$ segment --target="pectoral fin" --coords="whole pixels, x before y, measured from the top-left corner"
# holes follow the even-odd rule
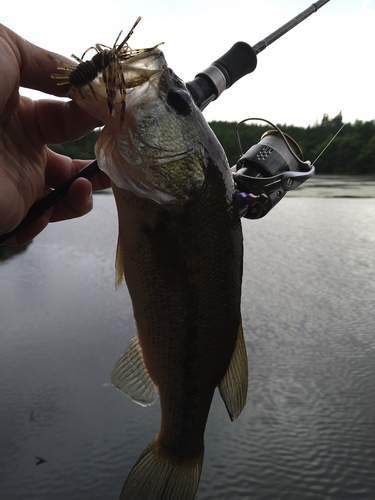
[[[135,336],[131,344],[122,354],[120,358],[115,365],[110,376],[110,382],[118,389],[130,397],[134,401],[143,406],[148,406],[154,403],[158,395],[157,388],[150,378],[144,363],[141,348],[137,336]]]
[[[230,417],[232,421],[236,419],[243,409],[246,403],[248,384],[248,366],[246,348],[243,335],[242,324],[240,323],[235,347],[231,361],[225,374],[218,387],[219,387],[220,394],[225,404]]]

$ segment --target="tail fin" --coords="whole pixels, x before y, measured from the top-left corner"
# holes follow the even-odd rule
[[[196,460],[191,460],[184,462],[169,459],[158,451],[158,444],[157,438],[146,447],[134,466],[126,480],[120,496],[120,500],[194,500],[198,487],[202,468],[204,449]]]

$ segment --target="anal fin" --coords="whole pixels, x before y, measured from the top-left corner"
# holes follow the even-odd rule
[[[118,389],[130,397],[134,401],[143,406],[148,406],[154,403],[158,395],[157,388],[151,379],[148,373],[143,359],[141,347],[137,336],[135,336],[131,344],[122,354],[120,358],[116,363],[112,371],[110,378],[110,382]]]
[[[244,408],[246,401],[248,386],[248,363],[242,327],[240,322],[234,351],[230,363],[226,372],[218,387],[221,396],[225,404],[230,417],[232,421],[236,419]]]

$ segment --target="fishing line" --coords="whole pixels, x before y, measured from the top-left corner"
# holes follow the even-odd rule
[[[344,127],[346,124],[344,123],[338,131],[328,143],[317,157],[314,161],[313,164],[317,163],[316,162],[322,155],[331,144],[341,131]]]

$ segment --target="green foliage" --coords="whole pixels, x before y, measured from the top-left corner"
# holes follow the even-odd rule
[[[56,152],[70,157],[74,159],[95,159],[94,147],[100,131],[99,130],[95,130],[90,133],[84,137],[77,141],[61,144],[49,145],[50,149]]]
[[[353,124],[346,124],[340,133],[315,164],[318,175],[330,174],[335,175],[352,175],[375,174],[375,120],[368,122],[357,121]],[[321,122],[306,128],[277,124],[281,130],[292,137],[300,146],[304,154],[304,158],[314,161],[343,124],[341,113],[332,119],[325,114]],[[231,166],[237,162],[240,155],[235,129],[236,123],[232,122],[211,122],[210,125],[217,136],[227,154],[228,160]],[[247,151],[252,145],[258,143],[264,131],[272,127],[268,126],[265,127],[249,122],[239,128],[243,152]]]
[[[375,120],[367,122],[358,121],[347,124],[317,162],[316,169],[318,174],[352,175],[375,174]],[[291,136],[300,146],[304,154],[304,158],[313,162],[331,139],[338,131],[342,124],[342,113],[331,119],[325,113],[321,122],[306,128],[287,125],[278,125],[283,132]],[[209,124],[225,150],[230,166],[235,165],[241,155],[238,144],[235,130],[236,122],[214,121]],[[59,145],[49,146],[55,151],[73,158],[94,159],[94,147],[99,133],[97,129],[78,141]],[[258,143],[263,133],[271,127],[249,122],[239,128],[243,153],[247,151],[252,145]]]

